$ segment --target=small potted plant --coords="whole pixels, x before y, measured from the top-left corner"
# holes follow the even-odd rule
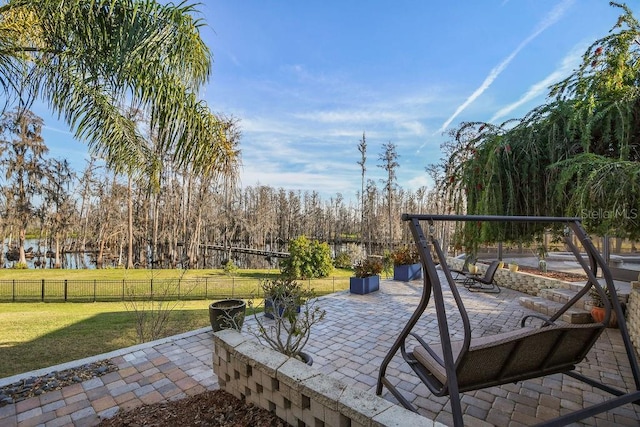
[[[278,315],[283,315],[283,311],[288,308],[292,308],[296,313],[300,313],[300,307],[302,303],[302,296],[300,292],[300,284],[291,278],[282,276],[272,280],[266,280],[261,283],[261,288],[264,295],[264,313],[267,318],[274,319],[274,314],[276,311]]]
[[[417,280],[422,278],[422,272],[419,255],[416,249],[412,246],[406,246],[396,250],[392,253],[392,257],[394,265],[394,280],[403,281]]]
[[[547,253],[546,246],[542,245],[538,247],[538,259],[539,269],[544,273],[548,272],[547,271],[547,264],[546,259]]]
[[[592,287],[589,292],[589,296],[591,297],[592,303],[591,315],[595,322],[603,323],[606,313],[605,305],[605,301],[600,293],[596,289],[595,287]],[[612,296],[607,286],[603,287],[603,288],[606,299],[609,301],[611,308],[611,315],[609,321],[608,327],[613,328],[617,327],[617,319],[616,314],[612,306]]]
[[[477,274],[478,272],[478,267],[476,264],[470,263],[467,266],[468,272],[471,274]]]
[[[260,316],[254,311],[254,318],[258,329],[249,328],[249,332],[256,336],[262,344],[267,344],[273,349],[282,353],[287,356],[298,358],[309,365],[313,363],[312,357],[302,351],[309,339],[312,326],[322,320],[326,316],[326,311],[319,308],[313,290],[304,289],[299,283],[287,278],[279,278],[272,280],[265,280],[261,285],[263,292],[270,295],[272,306],[265,309],[265,316]],[[270,312],[271,316],[266,316],[266,312]],[[249,302],[250,308],[253,302]],[[265,320],[269,317],[273,320]]]
[[[382,261],[376,258],[370,257],[355,263],[354,270],[355,277],[350,277],[350,292],[357,294],[365,294],[379,290],[380,277],[383,267]]]
[[[210,321],[213,331],[216,332],[225,329],[235,329],[241,331],[245,316],[246,306],[245,301],[238,299],[226,299],[211,303],[209,306],[209,313]]]

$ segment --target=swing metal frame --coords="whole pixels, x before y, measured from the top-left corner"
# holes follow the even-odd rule
[[[582,226],[580,218],[513,216],[402,214],[402,220],[408,223],[420,256],[424,272],[422,296],[416,309],[384,358],[379,371],[376,393],[381,396],[384,386],[407,408],[416,412],[416,408],[403,396],[386,374],[387,367],[398,351],[420,379],[437,396],[449,396],[455,426],[463,426],[460,392],[469,391],[534,378],[560,372],[613,395],[610,399],[539,424],[553,426],[565,425],[628,403],[640,404],[640,371],[610,270]],[[587,282],[583,288],[554,314],[548,318],[537,315],[529,315],[522,319],[520,330],[472,340],[470,321],[443,252],[434,235],[436,221],[524,222],[565,225],[565,242],[587,275]],[[617,315],[620,330],[635,383],[635,390],[629,392],[609,386],[575,371],[575,365],[582,361],[608,324],[612,311]],[[583,325],[571,325],[560,321],[561,316],[593,288],[604,298],[606,314],[603,322]],[[436,267],[440,265],[452,294],[463,325],[465,339],[455,342],[451,340],[441,280]],[[440,343],[427,343],[412,330],[433,299],[440,337]],[[543,323],[539,328],[526,327],[526,321],[532,317],[542,319]],[[576,236],[586,253],[588,263],[570,237],[570,231]],[[599,268],[611,297],[611,304],[597,278]],[[493,371],[485,367],[497,358],[500,364]],[[412,350],[407,348],[408,338],[419,343]],[[420,221],[427,221],[429,234],[425,236]],[[541,347],[550,349],[541,351],[530,351]],[[536,356],[542,360],[522,360]]]

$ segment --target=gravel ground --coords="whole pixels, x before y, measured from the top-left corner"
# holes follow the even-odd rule
[[[0,388],[0,407],[27,399],[27,398],[40,395],[49,391],[59,390],[65,386],[85,381],[118,370],[117,366],[109,360],[104,360],[61,371],[55,371],[39,377],[30,377],[18,382]]]

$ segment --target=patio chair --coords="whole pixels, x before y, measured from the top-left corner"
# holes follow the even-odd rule
[[[464,282],[468,273],[470,273],[468,266],[469,265],[467,261],[466,260],[461,269],[458,269],[449,267],[449,271],[452,273],[457,274],[453,281],[460,282]]]
[[[494,277],[498,269],[500,262],[496,260],[489,265],[484,276],[480,276],[469,273],[465,274],[464,286],[470,291],[479,292],[496,293],[500,293],[500,288],[495,281]]]
[[[605,262],[581,226],[579,218],[479,216],[447,215],[405,215],[401,218],[408,222],[420,255],[424,272],[422,297],[416,309],[384,358],[379,371],[376,393],[381,396],[384,386],[408,409],[416,411],[414,407],[393,384],[398,382],[387,377],[387,367],[398,351],[420,379],[436,396],[449,396],[454,425],[463,426],[460,393],[558,373],[562,373],[611,394],[612,398],[542,423],[542,425],[565,425],[628,403],[640,404],[640,372],[637,359],[616,294],[611,274]],[[446,262],[446,258],[433,234],[435,229],[434,221],[480,221],[562,223],[578,238],[590,261],[588,265],[567,230],[565,241],[586,273],[588,280],[583,288],[554,314],[548,318],[538,315],[525,316],[521,321],[519,329],[491,336],[472,338],[470,320]],[[575,371],[575,366],[583,360],[609,322],[613,310],[621,320],[619,327],[637,389],[627,392],[602,383],[599,379],[590,378]],[[604,291],[597,278],[598,266],[602,269],[605,286],[614,297],[611,303],[607,299],[605,319],[601,322],[575,325],[559,321],[562,315],[593,288],[603,296]],[[412,330],[432,300],[435,307],[440,342],[428,343]],[[461,319],[463,340],[451,341],[448,318],[452,309],[446,307],[453,307]],[[431,246],[435,252],[454,300],[453,306],[444,300],[442,282],[429,251]],[[527,324],[530,318],[542,319],[542,324],[539,328]],[[429,221],[429,236],[424,235],[420,221]]]

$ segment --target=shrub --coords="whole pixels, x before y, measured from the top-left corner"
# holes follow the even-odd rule
[[[316,306],[317,301],[313,290],[305,290],[301,285],[290,278],[281,277],[271,280],[265,280],[261,285],[265,298],[271,300],[271,307],[265,308],[265,312],[269,312],[273,318],[273,324],[266,321],[254,311],[254,315],[257,325],[257,331],[249,327],[249,332],[256,336],[261,343],[264,341],[275,350],[291,357],[298,357],[309,339],[312,326],[322,320],[327,312]],[[248,304],[252,308],[252,300]],[[296,311],[300,306],[300,314]]]
[[[224,262],[224,267],[223,269],[225,273],[229,276],[235,276],[235,275],[239,269],[232,260],[228,260],[225,264]]]
[[[362,278],[378,275],[382,272],[383,267],[382,260],[375,258],[367,258],[355,264],[355,269],[354,267],[355,277]]]
[[[337,254],[334,260],[334,267],[339,268],[350,268],[352,267],[352,263],[351,256],[346,252],[342,252],[338,254]]]
[[[407,265],[415,264],[420,262],[420,258],[418,253],[414,246],[405,246],[394,251],[391,256],[393,261],[394,266]]]
[[[333,266],[330,249],[327,243],[321,243],[316,240],[310,242],[304,235],[289,241],[289,250],[290,256],[281,262],[281,271],[284,276],[294,279],[304,279],[322,277],[328,276],[333,271]]]
[[[594,285],[589,291],[589,296],[591,297],[592,301],[594,307],[599,307],[603,308],[605,305],[604,300],[597,290]],[[608,299],[610,304],[612,303],[612,296],[607,286],[603,286],[604,293],[606,298]]]

